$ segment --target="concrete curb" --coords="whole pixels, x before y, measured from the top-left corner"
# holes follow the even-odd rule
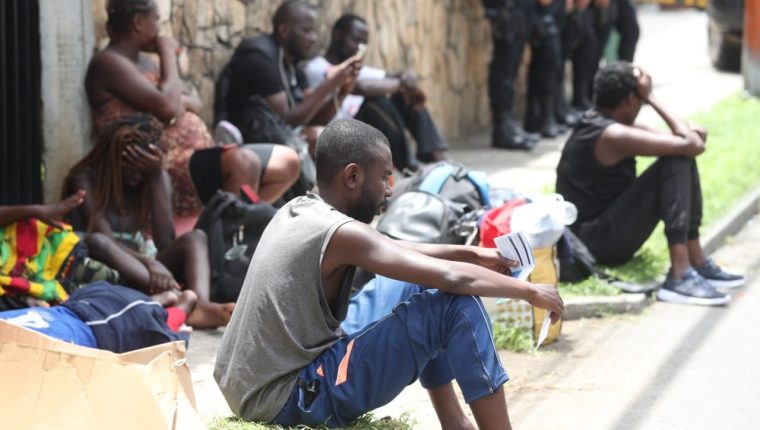
[[[646,294],[622,294],[618,296],[601,296],[573,297],[565,301],[565,312],[563,316],[563,320],[570,320],[599,317],[610,314],[631,313],[639,313],[653,301],[648,298]],[[707,235],[703,236],[703,248],[707,254],[714,253],[724,242],[727,238],[737,233],[760,209],[760,185],[752,190],[723,217],[714,223]]]
[[[577,297],[572,298],[565,301],[565,311],[563,314],[563,320],[575,320],[583,318],[589,318],[602,317],[611,314],[620,314],[624,313],[637,314],[642,312],[644,308],[650,304],[651,300],[643,293],[635,294],[623,294],[616,296],[599,296]]]

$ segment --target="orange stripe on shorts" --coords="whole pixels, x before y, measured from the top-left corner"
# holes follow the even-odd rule
[[[351,353],[353,348],[354,340],[351,340],[347,346],[346,352],[340,364],[338,369],[337,376],[335,384],[336,386],[346,382],[347,378],[347,372]]]
[[[317,368],[316,372],[318,376],[323,377],[324,377],[324,375],[323,366],[321,365]]]

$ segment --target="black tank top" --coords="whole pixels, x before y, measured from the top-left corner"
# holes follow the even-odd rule
[[[599,163],[594,154],[594,148],[604,130],[616,121],[590,109],[584,115],[582,119],[576,126],[563,149],[561,158],[557,168],[557,176],[556,189],[566,200],[575,204],[578,209],[578,218],[573,227],[577,228],[584,222],[594,219],[626,188],[636,179],[636,164],[635,157],[625,159],[612,166],[605,166]]]

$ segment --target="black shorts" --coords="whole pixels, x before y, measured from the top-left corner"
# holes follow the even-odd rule
[[[226,145],[206,149],[198,150],[193,153],[189,161],[189,165],[190,175],[198,195],[201,201],[204,205],[211,199],[217,190],[221,189],[223,184],[223,177],[221,163],[221,156],[224,151],[237,147],[234,145]],[[272,154],[275,144],[245,144],[243,147],[256,153],[260,161],[262,178]]]

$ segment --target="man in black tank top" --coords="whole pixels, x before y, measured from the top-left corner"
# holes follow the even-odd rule
[[[699,231],[702,215],[702,199],[699,175],[695,157],[704,152],[707,133],[701,126],[688,123],[672,115],[652,94],[652,79],[643,70],[628,63],[622,62],[608,65],[599,71],[594,82],[594,108],[586,113],[568,140],[557,168],[557,191],[578,207],[578,220],[571,227],[601,264],[616,265],[628,261],[648,238],[660,220],[664,221],[671,262],[671,268],[658,294],[660,300],[691,304],[720,305],[727,303],[730,297],[715,288],[735,288],[744,284],[744,277],[727,273],[704,255],[699,239]],[[634,123],[644,102],[648,103],[662,118],[669,127],[669,133]],[[641,175],[636,177],[636,156],[658,156],[658,160]]]

